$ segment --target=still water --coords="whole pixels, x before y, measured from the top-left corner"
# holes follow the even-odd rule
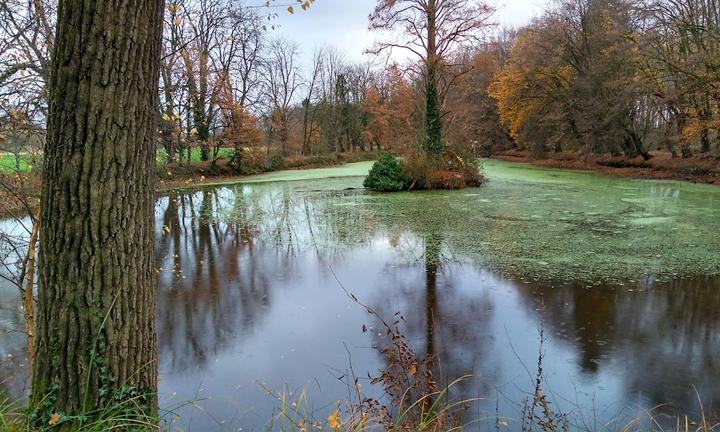
[[[270,174],[243,183],[168,194],[157,201],[156,214],[158,286],[157,315],[161,407],[181,406],[172,417],[175,430],[210,431],[262,431],[279,406],[268,389],[294,395],[306,391],[309,408],[323,419],[339,400],[348,398],[347,376],[357,375],[366,394],[379,395],[366,378],[385,366],[377,348],[389,344],[376,319],[348,297],[343,288],[390,320],[400,311],[405,320],[399,325],[418,353],[435,355],[439,372],[449,378],[472,375],[453,388],[455,398],[482,398],[469,413],[478,430],[495,430],[496,413],[507,418],[507,430],[519,429],[520,406],[533,389],[542,330],[544,389],[554,407],[570,414],[578,428],[614,430],[614,426],[655,406],[657,414],[699,412],[698,396],[710,410],[720,399],[720,187],[670,182],[630,180],[589,173],[542,169],[520,164],[485,161],[486,186],[460,191],[371,194],[360,188],[369,164],[354,164],[337,169]],[[7,286],[0,288],[0,382],[7,391],[20,395],[26,390],[23,324],[16,293]]]

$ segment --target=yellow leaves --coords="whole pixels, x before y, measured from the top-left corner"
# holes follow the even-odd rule
[[[177,26],[180,26],[182,23],[182,18],[178,16],[176,16],[174,20],[174,24]]]
[[[299,0],[296,2],[301,5],[300,6],[303,11],[307,11],[315,0],[309,0],[305,1]],[[294,14],[295,10],[293,6],[288,6],[287,10],[290,14]]]
[[[166,224],[164,227],[163,225],[163,230],[164,234],[168,235],[171,231],[170,226],[169,228]]]
[[[56,412],[57,413],[53,413],[48,423],[50,426],[54,426],[60,422],[61,416],[60,414]]]
[[[417,374],[418,370],[417,364],[413,363],[411,364],[410,364],[407,371],[408,375],[413,376]]]
[[[342,427],[342,423],[339,409],[336,409],[335,411],[330,414],[327,418],[328,423],[328,427],[333,430],[338,430]]]
[[[166,113],[163,113],[162,118],[163,120],[168,122],[172,120],[171,116]]]
[[[167,6],[168,11],[169,11],[174,14],[178,12],[180,8],[180,6],[178,3],[174,2],[170,2]]]

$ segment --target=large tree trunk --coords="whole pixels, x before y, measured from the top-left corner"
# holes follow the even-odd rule
[[[34,363],[31,401],[32,419],[36,425],[47,425],[51,414],[77,415],[105,407],[133,396],[152,413],[156,408],[157,377],[153,256],[154,239],[153,206],[156,110],[163,0],[60,0],[58,14],[58,27],[52,66],[41,213],[36,359]]]
[[[437,28],[436,24],[437,14],[437,9],[436,0],[429,0],[426,11],[428,20],[427,37],[426,80],[426,84],[425,95],[426,99],[425,122],[425,149],[428,154],[433,157],[439,157],[444,151],[443,132],[440,109],[440,97],[438,89],[438,85],[440,60],[437,51]]]

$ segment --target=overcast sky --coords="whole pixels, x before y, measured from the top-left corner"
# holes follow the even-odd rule
[[[376,35],[367,31],[368,16],[374,7],[376,0],[316,0],[311,8],[304,12],[298,7],[293,15],[282,12],[277,20],[281,27],[276,32],[296,41],[301,45],[304,62],[309,63],[314,48],[323,45],[335,47],[345,54],[348,60],[359,61],[367,58],[362,52],[373,44]],[[546,0],[487,0],[496,7],[497,11],[492,20],[500,26],[520,26],[526,24],[535,16],[541,13]]]

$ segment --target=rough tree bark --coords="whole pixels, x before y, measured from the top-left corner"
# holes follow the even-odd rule
[[[150,410],[155,411],[157,384],[153,255],[154,239],[153,214],[153,178],[155,154],[156,109],[163,0],[60,0],[58,22],[49,90],[49,109],[41,213],[36,357],[34,362],[31,402],[31,421],[46,425],[51,414],[77,415],[101,408],[137,394]]]

